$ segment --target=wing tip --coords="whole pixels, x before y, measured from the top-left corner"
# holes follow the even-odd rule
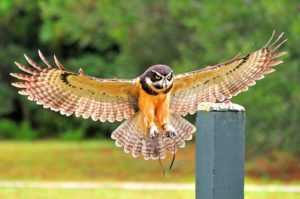
[[[54,57],[53,55],[55,63],[58,68],[62,70],[66,70],[66,69],[60,62],[57,58],[55,54],[54,53]]]
[[[43,54],[39,48],[38,50],[38,54],[40,58],[48,67],[48,68],[52,68],[52,67],[49,63],[48,61]]]
[[[86,76],[86,73],[82,70],[84,69],[80,68],[79,71],[80,76]]]
[[[276,38],[274,42],[272,42],[276,32],[274,29],[270,38],[266,44],[265,44],[263,48],[268,48],[272,52],[276,51],[276,50],[281,47],[280,46],[287,42],[288,40],[287,38],[282,40],[283,36],[284,36],[285,32],[281,32],[277,38]]]
[[[289,53],[285,51],[282,52],[280,52],[272,55],[271,59],[274,59],[285,55]]]
[[[14,82],[10,84],[13,86],[19,88],[26,88],[27,86],[26,87],[25,82]]]
[[[25,89],[21,90],[20,91],[19,89],[18,94],[23,95],[29,95],[28,91]]]
[[[11,86],[17,87],[16,84],[16,82],[12,82],[14,83],[11,83]]]
[[[18,73],[9,73],[9,75],[13,77],[18,78],[16,74]]]

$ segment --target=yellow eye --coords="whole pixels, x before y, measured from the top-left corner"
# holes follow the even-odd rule
[[[170,81],[172,78],[172,76],[168,76],[167,79],[168,80]]]
[[[160,76],[156,75],[155,74],[155,79],[160,80],[162,78]]]

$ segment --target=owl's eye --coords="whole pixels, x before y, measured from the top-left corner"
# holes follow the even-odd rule
[[[161,78],[161,76],[155,75],[155,79],[158,80],[162,79]]]
[[[166,79],[170,81],[172,78],[171,74],[170,76],[166,77],[168,78]]]

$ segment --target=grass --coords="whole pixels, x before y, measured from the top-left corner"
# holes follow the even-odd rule
[[[178,151],[175,162],[174,169],[168,172],[166,176],[162,178],[161,169],[157,161],[145,161],[140,158],[136,159],[132,158],[130,154],[125,154],[121,148],[116,148],[112,141],[104,140],[99,141],[66,142],[56,141],[16,142],[0,141],[0,180],[16,181],[84,181],[99,182],[108,181],[163,182],[194,183],[194,145],[190,143],[183,149]],[[78,198],[92,199],[93,198],[131,198],[129,199],[141,198],[145,199],[152,198],[194,198],[194,191],[186,191],[136,190],[104,189],[93,190],[79,189],[74,190],[62,189],[44,189],[22,188],[0,188],[0,198],[11,199],[42,199],[53,198],[57,199]],[[253,192],[246,192],[245,199],[293,199],[300,198],[300,193],[285,193]],[[246,179],[246,184],[269,184],[271,181],[281,185],[284,182],[267,180],[259,181],[251,179]],[[171,157],[163,161],[166,168],[170,162]]]
[[[164,182],[193,183],[195,180],[194,174],[195,166],[194,158],[195,152],[193,143],[189,142],[185,148],[178,150],[174,166],[172,171],[167,171],[166,177],[162,177],[161,169],[159,165],[158,161],[146,161],[140,158],[135,159],[129,154],[125,154],[122,148],[116,148],[113,141],[109,140],[100,140],[73,142],[47,140],[47,141],[26,142],[6,141],[0,141],[0,175],[0,180],[12,180],[35,181],[43,180],[46,181],[119,181]],[[246,178],[246,184],[280,184],[287,183],[269,178],[253,179]],[[162,161],[166,168],[170,165],[171,157]],[[288,184],[300,184],[300,182],[293,181]]]
[[[156,182],[162,182],[193,183],[195,180],[194,174],[195,168],[195,163],[194,156],[195,154],[193,142],[188,142],[185,148],[178,150],[172,171],[167,171],[166,176],[162,178],[162,172],[158,162],[151,160],[146,161],[141,158],[134,159],[130,154],[125,154],[122,148],[115,147],[114,142],[110,140],[100,140],[73,142],[48,140],[46,141],[26,142],[6,141],[0,141],[0,180],[47,181],[113,181]],[[246,184],[279,184],[288,183],[268,178],[246,178]],[[169,157],[162,161],[166,169],[169,165],[172,157]],[[290,181],[289,184],[300,184],[300,181]]]
[[[193,142],[188,142],[185,148],[178,150],[172,171],[167,171],[166,176],[162,178],[162,172],[158,162],[151,160],[146,161],[141,158],[134,159],[130,154],[125,154],[122,148],[115,147],[114,142],[110,140],[100,140],[73,142],[47,140],[47,141],[26,142],[6,141],[0,141],[0,175],[0,180],[12,180],[35,181],[43,180],[46,181],[113,181],[156,182],[163,182],[192,183],[195,181],[194,172],[195,171],[194,146]],[[246,184],[300,184],[300,181],[285,181],[285,182],[267,177],[254,179],[246,177]],[[172,157],[169,157],[162,161],[165,167],[168,168]]]
[[[0,180],[18,180],[37,181],[41,180],[50,181],[132,181],[187,182],[194,182],[194,160],[193,145],[188,145],[183,149],[178,151],[173,171],[167,172],[166,177],[162,177],[162,173],[158,161],[146,161],[140,158],[134,159],[131,155],[123,153],[123,149],[115,147],[113,141],[102,140],[100,141],[66,142],[56,141],[20,142],[0,142],[0,172]],[[171,156],[162,162],[167,167],[171,160]]]
[[[171,198],[176,199],[188,199],[195,198],[195,191],[183,191],[169,190],[165,191],[159,190],[122,190],[116,189],[94,190],[86,190],[82,189],[78,190],[58,189],[41,189],[21,188],[17,189],[9,188],[0,188],[0,198],[11,199],[20,199],[18,198],[27,199],[53,199],[51,198],[60,199],[70,199],[68,198],[77,199],[92,199],[96,198],[107,199],[113,199],[117,198],[124,199],[139,199],[141,198],[146,199],[150,199],[154,198],[159,199]],[[256,193],[250,192],[246,192],[245,199],[296,199],[300,198],[300,193],[276,193],[260,192]]]
[[[77,199],[92,199],[96,198],[107,199],[113,199],[117,198],[124,199],[152,199],[154,198],[159,199],[172,198],[177,199],[181,199],[194,198],[194,191],[165,191],[157,190],[153,191],[145,190],[121,190],[117,189],[95,190],[60,190],[62,189],[57,190],[37,189],[0,189],[0,198],[11,199],[17,199],[21,198],[27,199],[31,198],[38,199],[53,199],[51,198],[60,199],[70,199],[68,198]]]

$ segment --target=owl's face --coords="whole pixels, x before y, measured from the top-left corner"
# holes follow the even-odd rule
[[[149,94],[149,90],[155,93],[167,92],[172,88],[174,76],[173,72],[171,68],[165,65],[155,65],[151,67],[141,76],[141,83],[144,90],[148,89]]]

